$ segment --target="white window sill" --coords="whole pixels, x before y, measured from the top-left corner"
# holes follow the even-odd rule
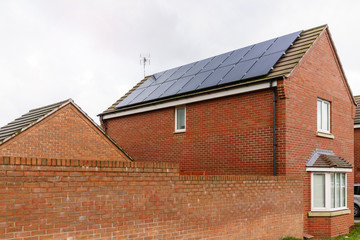
[[[177,130],[173,133],[175,134],[180,133],[185,133],[186,131],[186,129],[181,129],[183,130]]]
[[[317,131],[316,134],[316,136],[326,138],[333,139],[336,137],[332,134],[330,133],[320,132],[322,131]]]
[[[308,212],[308,216],[311,217],[330,217],[344,215],[349,214],[352,212],[348,209],[342,209],[344,210],[330,211],[312,211]]]

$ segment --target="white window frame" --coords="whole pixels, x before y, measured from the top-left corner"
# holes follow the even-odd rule
[[[331,115],[330,110],[331,112],[331,103],[328,101],[318,98],[317,101],[317,131],[325,133],[330,133],[331,126],[330,122],[331,123],[330,119]],[[327,120],[328,129],[322,125],[325,125]],[[327,108],[327,113],[324,113],[326,112],[322,110],[325,108]],[[319,109],[318,104],[319,103],[320,103],[321,109]]]
[[[311,173],[311,211],[336,211],[348,209],[347,206],[347,173],[338,171],[325,172],[316,171]],[[345,174],[345,197],[344,195],[345,201],[345,206],[332,208],[331,205],[331,174],[335,174],[338,173]],[[325,176],[325,207],[314,207],[314,174],[324,174]],[[340,176],[340,192],[341,190],[341,174]],[[340,204],[341,202],[341,194],[340,196]]]
[[[175,132],[186,132],[186,106],[177,106],[179,107],[175,107]],[[178,113],[178,109],[182,109],[183,108],[184,110],[184,118],[185,124],[184,122],[185,128],[183,129],[178,129],[177,127],[178,123],[177,125],[178,122],[177,121]]]

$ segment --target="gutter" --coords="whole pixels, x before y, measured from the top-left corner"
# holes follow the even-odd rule
[[[277,87],[273,86],[273,80],[270,80],[270,87],[273,93],[273,176],[276,176],[277,174],[276,170],[277,164],[276,160],[277,150],[276,133],[276,88]]]

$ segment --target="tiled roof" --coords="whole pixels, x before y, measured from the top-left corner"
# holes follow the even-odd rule
[[[333,155],[329,155],[321,154],[318,158],[313,165],[313,167],[328,167],[347,168],[352,168],[352,165],[344,159],[338,156]]]
[[[225,86],[216,86],[212,88],[204,90],[199,90],[195,92],[180,94],[150,101],[143,103],[136,104],[131,106],[126,106],[119,108],[115,108],[118,104],[134,91],[152,75],[148,76],[142,80],[127,93],[119,99],[100,115],[104,115],[110,113],[121,111],[143,106],[170,101],[186,97],[208,93],[224,89],[227,89],[247,84],[258,82],[266,81],[283,77],[287,77],[293,70],[314,42],[319,36],[327,27],[327,25],[321,26],[303,31],[293,44],[279,60],[274,66],[272,70],[267,74],[259,77],[247,79],[246,81],[242,81],[234,82]]]
[[[347,161],[341,157],[336,155],[331,151],[329,150],[315,149],[311,156],[306,163],[306,167],[330,168],[334,167],[337,168],[353,168],[352,164]]]
[[[358,96],[354,96],[356,103],[358,104],[356,108],[356,112],[354,122],[354,124],[360,124],[360,95]]]
[[[104,130],[91,119],[78,105],[76,105],[72,99],[67,99],[67,100],[56,103],[42,107],[30,110],[29,112],[16,119],[5,126],[0,128],[0,145],[11,139],[15,137],[22,132],[54,113],[68,104],[71,104],[77,108],[96,128],[102,133],[121,151],[131,160],[135,160],[120,146],[108,135],[104,131]]]
[[[27,113],[18,118],[4,126],[0,128],[0,145],[5,141],[15,136],[28,128],[34,124],[50,114],[54,111],[67,104],[73,100],[69,99],[64,101],[31,110]]]

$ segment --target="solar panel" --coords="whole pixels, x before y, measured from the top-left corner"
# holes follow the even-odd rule
[[[159,84],[160,86],[153,91],[149,96],[144,99],[145,100],[147,101],[150,100],[158,98],[173,84],[174,84],[174,81],[168,81],[166,82],[162,83],[164,84]]]
[[[176,71],[180,69],[180,67],[176,67],[178,68],[175,68],[168,70],[158,78],[156,80],[153,84],[154,86],[154,84],[158,84],[163,82],[169,79]]]
[[[156,99],[197,90],[197,89],[210,88],[218,85],[225,84],[251,78],[257,77],[268,74],[273,67],[278,61],[282,55],[291,45],[301,33],[303,31],[299,31],[284,36],[259,43],[196,62],[188,64],[152,75],[139,87],[116,106],[117,108],[142,102],[150,101]]]
[[[117,107],[120,107],[125,106],[129,104],[130,104],[131,101],[136,98],[139,94],[145,90],[145,88],[139,88],[135,90],[128,96],[117,105]]]
[[[143,90],[145,91],[143,91],[130,102],[130,104],[138,103],[144,101],[154,90],[160,86],[160,84],[156,84],[158,85],[153,85],[148,87]]]
[[[276,39],[272,39],[261,43],[255,44],[253,48],[245,55],[241,61],[244,61],[252,59],[261,57],[265,52],[272,44],[275,40]]]
[[[241,62],[236,65],[223,79],[219,84],[222,84],[240,80],[244,77],[247,71],[255,64],[256,60],[257,59],[252,59],[252,60]]]
[[[245,79],[257,76],[260,76],[268,73],[274,65],[274,62],[277,62],[283,54],[282,52],[277,52],[277,53],[266,55],[262,57],[248,70],[246,74],[242,79]]]
[[[200,72],[212,59],[213,58],[208,58],[203,60],[202,60],[194,63],[194,65],[189,71],[184,74],[184,77],[194,75]]]
[[[181,77],[195,65],[195,63],[190,63],[192,64],[183,65],[185,66],[180,67],[178,71],[177,71],[170,77],[165,81],[169,81],[177,79]]]
[[[138,89],[143,88],[145,88],[149,86],[156,81],[154,76],[149,77],[143,84],[141,84],[138,88]]]
[[[211,74],[211,71],[207,71],[209,72],[203,72],[198,74],[187,83],[178,93],[188,92],[194,90],[196,90],[201,83]]]
[[[214,86],[218,84],[224,77],[233,67],[233,65],[229,65],[231,66],[227,66],[219,68],[215,71],[212,71],[211,75],[208,77],[206,79],[198,88],[199,89]]]
[[[183,87],[184,86],[194,77],[192,76],[187,76],[189,77],[184,77],[177,80],[173,80],[174,84],[170,87],[163,93],[161,97],[164,97],[174,95],[178,93]]]
[[[229,53],[222,54],[215,57],[200,71],[202,72],[215,69],[219,67],[219,66],[225,59],[229,57],[232,52],[227,52]]]
[[[269,54],[281,51],[283,51],[288,50],[286,49],[288,48],[284,49],[284,46],[288,45],[289,41],[291,43],[295,41],[296,38],[300,35],[302,31],[300,31],[290,34],[277,38],[275,42],[272,45],[267,51],[266,54]]]
[[[233,51],[231,55],[220,65],[220,67],[229,65],[238,63],[244,56],[247,52],[251,50],[251,48],[255,45],[251,45],[251,46],[246,47]]]

